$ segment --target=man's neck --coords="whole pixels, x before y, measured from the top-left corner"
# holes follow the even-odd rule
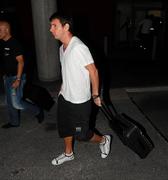
[[[64,50],[66,49],[73,36],[72,34],[68,34],[64,39],[64,41],[62,42]]]

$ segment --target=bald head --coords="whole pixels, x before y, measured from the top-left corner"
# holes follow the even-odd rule
[[[10,24],[6,21],[0,21],[0,39],[5,40],[5,41],[9,39],[11,36],[11,29]]]

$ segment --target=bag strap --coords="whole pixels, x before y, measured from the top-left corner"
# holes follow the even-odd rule
[[[102,107],[101,105],[100,109],[108,120],[110,121],[114,121],[115,117],[114,119],[115,116],[112,112],[110,108],[103,102],[101,103]]]

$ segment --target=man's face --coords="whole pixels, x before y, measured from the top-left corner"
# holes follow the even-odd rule
[[[0,39],[5,40],[6,40],[6,39],[8,36],[8,30],[7,26],[4,25],[6,24],[0,23]]]
[[[64,25],[63,27],[62,24],[61,24],[59,19],[55,19],[51,21],[50,26],[50,31],[53,35],[55,39],[61,40],[64,35],[65,31]]]

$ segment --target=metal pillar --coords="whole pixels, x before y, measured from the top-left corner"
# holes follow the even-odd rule
[[[54,39],[49,30],[50,28],[49,18],[53,12],[54,13],[57,9],[57,5],[56,0],[31,0],[32,12],[34,30],[35,42],[36,51],[37,67],[39,80],[44,81],[54,81],[59,79],[60,77],[60,72],[59,57],[58,53],[59,49],[59,45],[57,41]]]

